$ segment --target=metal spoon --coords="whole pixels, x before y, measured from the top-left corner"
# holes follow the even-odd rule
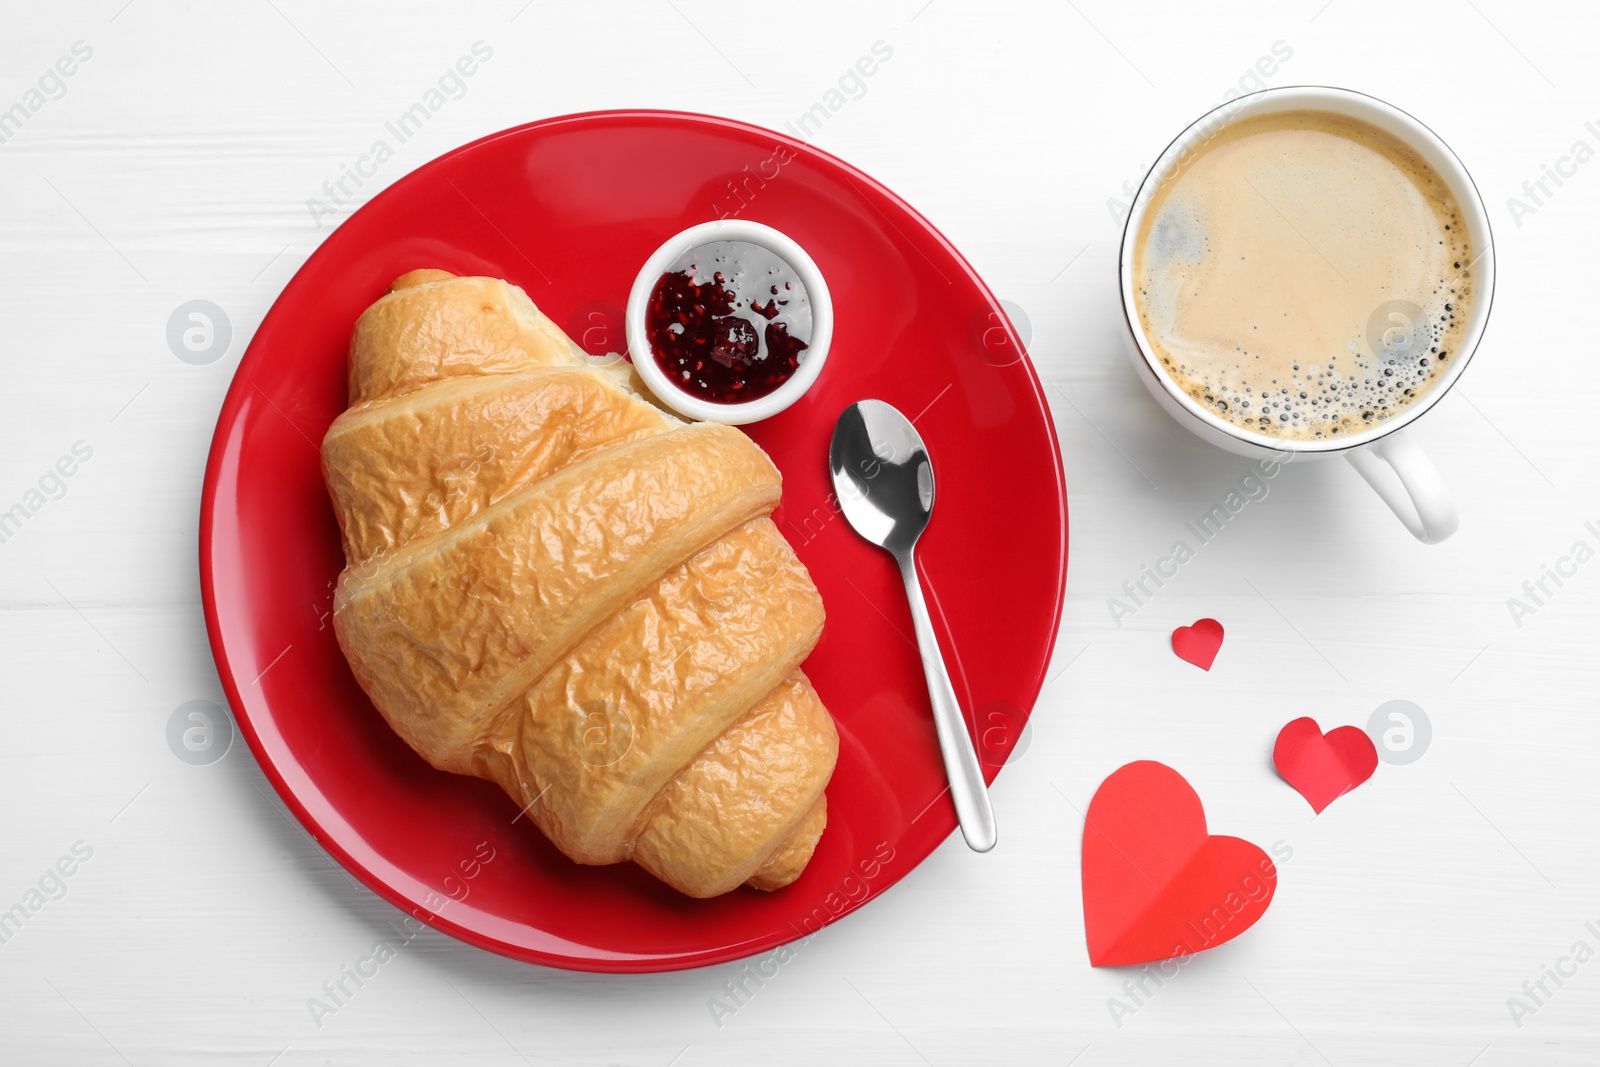
[[[955,696],[926,607],[914,563],[914,549],[929,520],[934,500],[934,476],[926,447],[910,421],[892,405],[870,398],[847,407],[838,419],[829,451],[834,488],[850,526],[867,540],[888,550],[899,564],[908,597],[950,788],[964,837],[973,850],[987,853],[996,843],[996,824],[979,763],[963,714]]]

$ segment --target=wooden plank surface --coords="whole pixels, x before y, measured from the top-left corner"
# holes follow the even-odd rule
[[[1600,953],[1600,563],[1587,563],[1534,613],[1515,619],[1507,603],[1600,525],[1594,435],[1600,383],[1591,335],[1600,204],[1599,15],[1581,4],[1397,4],[1343,0],[1229,5],[893,3],[726,7],[695,0],[643,3],[312,4],[301,0],[216,4],[102,0],[12,8],[0,37],[0,109],[25,105],[0,147],[1,510],[26,499],[61,457],[90,452],[0,548],[5,743],[0,745],[0,911],[45,883],[48,900],[0,948],[0,1058],[11,1063],[243,1064],[362,1063],[802,1064],[815,1063],[1584,1065],[1600,1060],[1600,962],[1586,962],[1519,1019],[1507,1005],[1581,942]],[[201,472],[217,410],[244,345],[284,282],[351,207],[438,153],[495,129],[562,112],[635,105],[714,111],[779,128],[806,113],[878,41],[893,53],[814,137],[924,210],[1023,317],[1064,448],[1073,527],[1068,599],[1053,679],[1036,708],[1028,747],[993,790],[1003,844],[981,858],[953,839],[885,897],[812,940],[730,1016],[711,1010],[740,964],[654,977],[602,978],[519,965],[426,931],[333,1015],[316,1019],[307,1001],[390,929],[398,913],[343,874],[286,816],[242,743],[212,766],[187,765],[168,748],[167,720],[186,700],[221,700],[199,606],[195,538]],[[1462,532],[1439,548],[1415,545],[1343,462],[1293,465],[1121,627],[1106,605],[1243,475],[1247,463],[1194,440],[1149,401],[1119,349],[1113,201],[1183,125],[1256,76],[1265,84],[1342,84],[1386,97],[1431,124],[1471,166],[1496,228],[1501,279],[1488,338],[1462,385],[1414,430],[1461,498]],[[1135,1002],[1127,973],[1088,967],[1078,898],[1080,811],[1108,772],[1137,757],[1176,765],[1203,795],[1213,829],[1293,850],[1264,923]],[[1270,772],[1270,740],[1291,717],[1358,723],[1396,697],[1425,708],[1434,736],[1423,759],[1391,767],[1318,818]],[[307,206],[480,40],[493,57],[332,214]],[[175,359],[164,334],[173,308],[196,298],[224,308],[234,336],[226,355],[205,367]],[[1225,622],[1228,643],[1209,676],[1171,657],[1166,634],[1202,615]],[[1277,46],[1290,53],[1267,78],[1249,73]],[[1529,199],[1547,164],[1570,175]]]

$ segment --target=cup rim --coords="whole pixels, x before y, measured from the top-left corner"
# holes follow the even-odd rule
[[[722,219],[699,224],[680,231],[664,241],[642,266],[632,286],[625,314],[625,331],[633,364],[653,394],[678,413],[695,420],[740,425],[774,416],[796,402],[818,378],[830,350],[833,327],[833,304],[823,274],[801,245],[783,232],[761,223],[740,219]],[[812,312],[812,329],[806,353],[794,375],[776,389],[762,397],[734,404],[713,402],[688,393],[673,383],[656,361],[648,339],[645,318],[650,295],[662,274],[686,251],[714,241],[742,241],[761,246],[788,263],[806,289]]]
[[[1241,443],[1277,453],[1339,453],[1366,446],[1411,424],[1434,407],[1459,379],[1480,344],[1492,310],[1495,281],[1495,252],[1492,227],[1484,201],[1469,171],[1446,142],[1415,116],[1377,97],[1342,87],[1322,85],[1296,85],[1271,88],[1236,97],[1205,112],[1173,138],[1148,170],[1130,206],[1119,248],[1119,287],[1124,321],[1142,359],[1142,367],[1183,410],[1211,429]],[[1139,229],[1153,196],[1155,182],[1171,171],[1175,156],[1187,149],[1195,132],[1221,113],[1229,112],[1224,124],[1244,117],[1301,107],[1312,111],[1331,99],[1386,117],[1407,130],[1401,138],[1415,147],[1430,149],[1428,162],[1450,186],[1474,236],[1481,234],[1483,249],[1470,264],[1479,289],[1472,297],[1472,316],[1455,359],[1425,394],[1403,411],[1371,427],[1342,438],[1300,440],[1276,437],[1236,426],[1203,407],[1163,371],[1137,318],[1133,296],[1132,259]],[[1299,96],[1304,102],[1278,105]]]

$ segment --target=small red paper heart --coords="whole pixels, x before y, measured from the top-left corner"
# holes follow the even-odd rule
[[[1190,626],[1178,627],[1171,635],[1172,649],[1179,657],[1209,672],[1222,643],[1224,635],[1223,626],[1213,618],[1202,618]]]
[[[1271,859],[1258,847],[1240,838],[1208,835],[1201,802],[1188,782],[1173,769],[1155,761],[1138,761],[1124,766],[1104,780],[1091,801],[1086,819],[1082,849],[1083,908],[1089,958],[1094,966],[1120,966],[1185,956],[1231,940],[1262,917],[1275,891],[1276,869]]]
[[[1306,799],[1318,814],[1338,797],[1365,782],[1376,770],[1378,758],[1374,743],[1364,731],[1354,726],[1338,727],[1324,734],[1313,718],[1303,717],[1287,723],[1279,733],[1273,751],[1274,764],[1282,777]]]

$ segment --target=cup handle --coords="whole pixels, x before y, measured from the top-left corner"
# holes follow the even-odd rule
[[[1455,503],[1439,472],[1418,445],[1407,437],[1403,430],[1396,430],[1372,444],[1345,453],[1351,464],[1416,538],[1427,544],[1438,543],[1450,537],[1458,528],[1459,518]]]

